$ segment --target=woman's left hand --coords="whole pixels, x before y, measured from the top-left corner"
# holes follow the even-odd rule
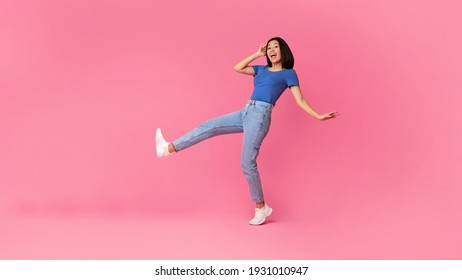
[[[319,116],[318,119],[324,121],[324,120],[328,120],[334,118],[335,118],[340,115],[339,114],[338,112],[329,112],[331,113],[327,113]]]

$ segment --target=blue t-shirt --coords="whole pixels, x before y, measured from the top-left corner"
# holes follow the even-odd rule
[[[298,78],[295,70],[291,69],[285,69],[278,71],[270,71],[268,66],[252,66],[254,70],[255,74],[254,79],[254,90],[250,99],[270,103],[274,105],[281,95],[288,87],[293,86],[298,86],[299,84]]]

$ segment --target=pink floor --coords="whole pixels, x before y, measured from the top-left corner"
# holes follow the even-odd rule
[[[348,209],[339,209],[335,214],[323,215],[323,207],[308,207],[304,209],[302,205],[294,205],[290,207],[274,205],[274,213],[264,226],[253,227],[246,224],[252,209],[244,207],[240,209],[228,203],[219,209],[215,208],[208,213],[179,208],[163,215],[152,213],[113,214],[109,216],[102,213],[84,214],[74,210],[40,214],[16,213],[1,217],[2,225],[0,244],[0,259],[7,259],[458,259],[462,258],[460,241],[461,223],[458,212],[453,214],[454,223],[441,222],[438,216],[446,210],[460,210],[460,206],[453,202],[425,211],[425,207],[410,209],[405,211],[386,209],[379,211],[370,211],[367,207],[360,213],[350,213]]]

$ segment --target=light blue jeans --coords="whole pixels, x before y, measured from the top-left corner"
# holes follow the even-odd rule
[[[256,160],[263,140],[267,134],[271,123],[271,114],[273,105],[265,102],[250,100],[242,110],[219,117],[206,121],[188,133],[173,142],[176,151],[178,152],[209,138],[223,134],[240,133],[244,134],[241,162],[241,166],[244,174],[248,182],[252,201],[255,202],[260,202],[264,201],[261,181],[257,166]]]

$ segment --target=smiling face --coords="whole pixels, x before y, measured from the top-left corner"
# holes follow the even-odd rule
[[[267,43],[266,58],[268,66],[278,69],[282,68],[283,69],[293,69],[294,65],[294,58],[292,53],[289,47],[286,42],[282,38],[278,37],[273,37],[268,40]]]
[[[277,63],[281,62],[282,58],[281,56],[281,52],[279,44],[280,43],[276,40],[271,40],[267,45],[267,53],[266,51],[267,56],[273,65],[276,63]]]

